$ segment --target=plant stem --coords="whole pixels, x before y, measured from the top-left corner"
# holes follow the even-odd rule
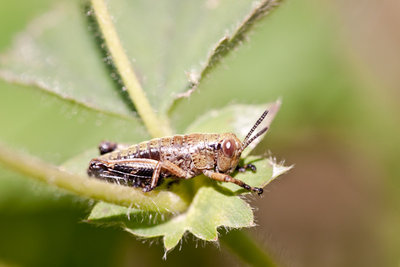
[[[159,137],[172,134],[170,128],[167,124],[166,120],[161,121],[157,116],[151,106],[137,78],[118,36],[104,0],[93,0],[91,1],[96,18],[111,55],[114,63],[122,79],[131,99],[133,102],[138,112],[149,132],[154,137]]]
[[[14,170],[17,172],[58,187],[64,189],[82,196],[113,203],[124,206],[150,211],[166,212],[177,213],[186,210],[188,206],[187,200],[179,195],[172,192],[166,191],[150,192],[144,193],[139,189],[132,188],[104,182],[96,179],[89,179],[88,177],[69,173],[57,167],[29,155],[14,151],[0,143],[0,162],[6,167]]]
[[[233,230],[221,237],[222,244],[223,244],[234,254],[247,264],[251,266],[259,266],[268,267],[277,266],[274,262],[256,242],[249,234],[242,230]]]

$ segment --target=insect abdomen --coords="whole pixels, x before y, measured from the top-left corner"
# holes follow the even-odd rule
[[[205,134],[193,133],[195,134],[183,135],[176,135],[171,137],[157,138],[131,146],[127,148],[106,154],[101,157],[106,160],[119,160],[140,158],[151,159],[159,161],[169,161],[175,164],[184,170],[193,173],[193,175],[201,173],[199,171],[193,170],[193,164],[197,170],[208,169],[214,168],[215,162],[215,152],[218,144],[219,134]]]
[[[119,150],[103,155],[102,158],[106,160],[118,160],[129,159],[140,158],[153,159],[159,161],[161,157],[160,138],[152,139],[152,140],[133,145],[125,149]]]

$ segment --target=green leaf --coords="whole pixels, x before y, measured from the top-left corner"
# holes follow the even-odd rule
[[[207,62],[202,67],[201,72],[196,75],[196,73],[192,73],[192,77],[191,84],[188,85],[188,91],[179,95],[179,97],[183,97],[187,98],[200,83],[214,67],[220,63],[225,56],[246,40],[248,34],[250,30],[254,25],[254,23],[261,19],[279,4],[282,0],[265,0],[260,2],[255,2],[253,5],[254,7],[239,25],[235,28],[233,32],[226,33],[224,36],[213,49],[209,55]]]
[[[128,55],[132,59],[135,70],[141,77],[141,81],[153,107],[157,107],[162,114],[166,113],[173,99],[180,93],[197,84],[199,79],[203,72],[215,64],[230,50],[239,45],[254,22],[265,15],[278,1],[253,1],[249,0],[233,1],[224,0],[220,1],[187,1],[183,0],[171,2],[165,1],[133,1],[122,0],[109,2],[109,9],[114,18],[115,25]],[[227,40],[229,45],[225,46]]]
[[[103,140],[116,140],[138,142],[149,139],[149,135],[140,121],[134,117],[122,117],[111,114],[105,114],[53,94],[34,87],[8,84],[0,80],[0,124],[2,128],[0,132],[0,140],[12,147],[22,148],[27,152],[52,163],[59,164],[89,148],[94,148]]]
[[[177,216],[168,218],[152,213],[147,214],[145,210],[132,209],[99,202],[92,211],[88,219],[90,222],[119,224],[132,234],[143,237],[153,237],[162,236],[166,251],[170,250],[176,246],[184,234],[188,232],[203,240],[214,241],[218,239],[218,227],[238,228],[255,226],[252,209],[239,195],[248,192],[234,184],[215,182],[202,175],[189,180],[183,181],[175,187],[194,187],[194,196],[187,211]],[[243,138],[263,111],[268,107],[272,110],[270,119],[266,119],[266,125],[270,125],[279,107],[279,102],[272,104],[256,106],[246,105],[233,105],[217,111],[210,111],[195,122],[187,129],[200,132],[217,132],[238,131],[238,137]],[[242,180],[252,186],[263,187],[280,175],[287,171],[292,167],[285,167],[269,159],[257,156],[250,156],[245,159],[245,163],[252,163],[258,168],[256,173],[249,172],[237,174],[235,177]]]
[[[88,19],[84,14],[84,9],[76,2],[72,1],[59,4],[51,11],[33,21],[24,32],[18,35],[11,49],[0,57],[0,77],[9,82],[27,85],[31,85],[69,100],[105,113],[115,113],[125,117],[133,114],[130,107],[121,96],[121,89],[115,87],[110,75],[116,75],[109,73],[99,51],[99,48],[95,42],[93,32],[89,31]]]
[[[114,19],[115,26],[128,56],[131,60],[136,71],[153,107],[165,114],[173,100],[178,94],[199,83],[199,79],[222,59],[224,55],[242,42],[251,26],[275,5],[277,1],[263,1],[259,4],[255,1],[246,0],[238,1],[186,1],[164,2],[119,0],[108,2],[110,12]],[[19,35],[11,50],[2,57],[0,65],[0,77],[8,81],[36,86],[95,109],[125,115],[132,114],[129,105],[123,99],[112,81],[103,61],[109,62],[108,58],[102,59],[88,26],[89,19],[83,15],[84,10],[75,2],[66,2],[59,5],[50,12],[33,22],[24,33]],[[70,36],[74,36],[72,42]]]
[[[95,112],[94,110],[33,87],[13,85],[0,81],[0,125],[2,125],[0,133],[0,143],[4,143],[10,148],[15,148],[40,158],[48,163],[59,164],[90,147],[96,147],[99,142],[104,139],[132,140],[138,142],[149,137],[139,120]],[[35,206],[40,207],[55,205],[59,205],[61,199],[71,205],[71,199],[76,199],[44,184],[39,182],[27,180],[25,176],[7,170],[11,165],[0,166],[0,186],[1,190],[0,207],[18,209],[28,209]],[[12,159],[11,155],[3,155],[9,159]]]
[[[349,120],[348,114],[355,107],[349,104],[360,99],[354,95],[354,75],[347,73],[349,66],[343,58],[337,56],[335,41],[334,27],[325,20],[326,14],[320,10],[316,10],[311,2],[293,1],[286,1],[279,8],[264,20],[259,23],[255,34],[251,36],[250,41],[226,57],[223,62],[224,67],[214,69],[207,79],[203,79],[197,90],[187,99],[177,99],[169,112],[169,117],[174,128],[179,132],[183,132],[194,119],[211,109],[218,109],[231,103],[242,103],[261,104],[268,100],[281,98],[285,104],[279,115],[281,124],[276,133],[280,142],[288,143],[293,138],[293,131],[300,131],[315,127],[332,127],[333,123],[341,124],[345,120]],[[341,103],[341,109],[337,110],[337,103]],[[316,24],[316,19],[322,23]],[[185,112],[188,108],[192,112]]]
[[[148,238],[162,236],[163,238],[166,251],[173,249],[181,239],[185,232],[189,232],[201,239],[208,241],[218,241],[218,227],[236,228],[249,227],[254,226],[254,219],[252,209],[239,195],[246,192],[234,185],[228,184],[219,184],[202,175],[194,178],[198,189],[187,211],[177,216],[167,219],[163,218],[162,214],[156,213],[146,213],[145,211],[113,205],[101,202],[95,206],[88,219],[91,222],[98,223],[119,224],[129,232],[135,235]],[[269,159],[262,159],[253,156],[247,158],[246,162],[252,162],[257,168],[257,173],[243,174],[234,177],[240,179],[253,186],[264,186],[270,182],[279,175],[290,169],[290,167],[285,167],[275,163]],[[277,169],[281,169],[281,172],[273,174]]]

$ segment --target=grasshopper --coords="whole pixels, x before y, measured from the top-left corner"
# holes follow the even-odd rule
[[[243,173],[246,169],[257,170],[251,163],[241,167],[238,166],[241,154],[245,148],[257,138],[267,131],[268,127],[264,128],[252,137],[251,136],[267,115],[267,109],[256,122],[248,133],[244,140],[240,141],[234,133],[217,134],[213,133],[195,133],[154,139],[130,146],[104,141],[99,146],[101,156],[91,160],[87,171],[89,176],[124,185],[143,188],[144,193],[150,191],[159,186],[163,178],[171,177],[178,179],[189,179],[202,174],[214,180],[233,183],[247,190],[262,194],[263,188],[253,187],[228,175],[236,169]]]

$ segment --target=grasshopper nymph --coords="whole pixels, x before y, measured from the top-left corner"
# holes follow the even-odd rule
[[[99,147],[101,156],[90,161],[88,174],[97,178],[120,184],[143,188],[144,193],[150,191],[160,184],[163,178],[170,177],[177,179],[189,179],[202,174],[214,180],[233,183],[262,195],[263,188],[252,187],[240,180],[234,178],[229,175],[236,169],[243,171],[247,169],[256,170],[255,166],[250,164],[240,167],[238,165],[242,151],[257,138],[267,131],[268,127],[264,128],[252,137],[251,136],[267,115],[267,109],[256,122],[242,142],[233,133],[213,134],[208,134],[197,133],[152,139],[138,144],[129,146],[110,142],[102,142]]]

